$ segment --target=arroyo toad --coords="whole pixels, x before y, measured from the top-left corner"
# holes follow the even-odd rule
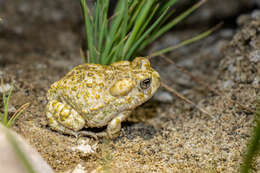
[[[121,122],[125,120],[135,108],[148,100],[156,91],[160,85],[160,76],[155,70],[151,68],[149,60],[145,58],[137,57],[132,62],[126,61],[122,61],[114,63],[108,66],[104,66],[97,64],[86,64],[80,65],[71,70],[67,75],[60,80],[54,83],[49,90],[47,95],[48,103],[46,109],[46,114],[48,119],[48,123],[51,128],[62,133],[78,136],[76,135],[81,134],[97,137],[95,136],[107,136],[111,138],[117,137],[119,135],[121,127]],[[96,133],[88,131],[79,131],[84,127],[102,127],[107,125],[107,128],[105,132]]]

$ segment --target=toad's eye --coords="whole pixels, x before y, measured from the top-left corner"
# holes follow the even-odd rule
[[[140,82],[140,88],[144,90],[145,89],[149,88],[151,85],[152,79],[151,78],[147,78],[143,80]]]

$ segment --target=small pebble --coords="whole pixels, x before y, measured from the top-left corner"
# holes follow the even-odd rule
[[[260,10],[254,10],[252,14],[251,13],[252,18],[256,19],[260,19]]]
[[[2,92],[6,93],[9,92],[10,88],[11,90],[11,85],[9,84],[4,84],[2,85],[4,86],[0,85],[0,93],[4,93]]]
[[[86,173],[85,168],[80,164],[78,164],[73,170],[69,170],[64,173]]]
[[[251,52],[249,56],[249,58],[251,62],[255,62],[255,63],[260,61],[260,50],[256,50],[252,52]]]
[[[89,143],[89,141],[82,140],[79,145],[72,147],[72,150],[75,151],[79,151],[85,154],[87,154],[96,153],[97,145],[95,144],[91,146]]]
[[[155,96],[154,94],[154,99],[161,102],[172,102],[173,100],[173,98],[171,94],[165,91],[158,90],[160,91],[156,92]]]

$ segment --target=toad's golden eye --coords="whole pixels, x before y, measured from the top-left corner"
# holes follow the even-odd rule
[[[145,89],[149,88],[151,86],[152,80],[151,78],[147,78],[143,80],[140,82],[140,88],[144,90]]]

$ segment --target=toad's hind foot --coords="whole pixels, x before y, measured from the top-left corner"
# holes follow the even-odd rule
[[[46,109],[46,115],[48,119],[48,123],[51,128],[52,129],[58,131],[62,133],[69,134],[74,136],[78,136],[77,132],[85,126],[85,121],[82,117],[82,116],[78,114],[75,110],[68,105],[57,101],[58,100],[53,100],[48,103]]]

